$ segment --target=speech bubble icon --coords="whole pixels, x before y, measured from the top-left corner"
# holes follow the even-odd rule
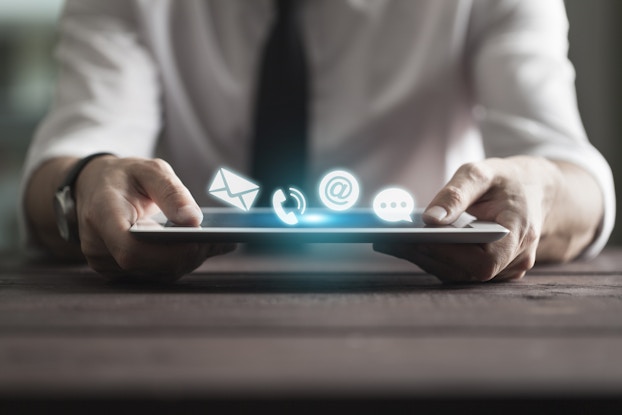
[[[373,201],[373,208],[375,213],[379,218],[388,222],[394,222],[405,221],[412,222],[411,214],[415,207],[415,200],[408,192],[400,188],[389,188],[382,191],[376,195]]]

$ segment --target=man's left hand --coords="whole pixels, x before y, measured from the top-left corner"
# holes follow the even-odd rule
[[[487,244],[378,244],[374,246],[375,250],[409,260],[440,279],[448,282],[502,280],[522,278],[528,270],[532,268],[536,260],[536,253],[545,221],[555,202],[557,192],[563,180],[563,175],[557,165],[547,159],[525,156],[520,156],[502,159],[491,159],[463,165],[439,192],[428,206],[423,215],[424,221],[431,225],[448,225],[455,221],[464,211],[481,220],[496,222],[510,230],[509,234],[500,240]]]

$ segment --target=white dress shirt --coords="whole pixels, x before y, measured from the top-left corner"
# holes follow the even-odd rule
[[[385,186],[397,185],[411,190],[420,207],[425,206],[461,164],[483,158],[527,154],[574,162],[592,174],[601,186],[605,202],[605,216],[598,237],[584,254],[591,257],[602,249],[613,227],[615,212],[613,181],[608,164],[587,139],[577,110],[573,68],[567,57],[567,21],[562,0],[310,0],[303,3],[302,22],[312,80],[310,175],[317,182],[325,171],[341,166],[357,174],[363,191],[358,206],[370,206],[374,194]],[[45,160],[57,156],[83,156],[103,150],[122,156],[165,156],[201,205],[219,204],[206,194],[206,186],[219,167],[226,166],[240,172],[249,172],[254,93],[259,59],[274,13],[272,0],[68,0],[60,25],[60,38],[56,54],[61,68],[54,105],[38,130],[27,157],[24,179]]]

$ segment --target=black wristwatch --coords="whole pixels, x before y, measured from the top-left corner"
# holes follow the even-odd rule
[[[74,194],[74,188],[79,175],[89,162],[99,157],[113,155],[110,153],[101,152],[93,154],[86,157],[77,162],[74,167],[70,170],[65,179],[56,192],[54,198],[54,208],[56,216],[56,220],[59,232],[63,240],[75,243],[79,242],[79,237],[76,206]]]

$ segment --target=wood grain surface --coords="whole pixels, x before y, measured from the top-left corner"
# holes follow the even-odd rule
[[[372,253],[368,247],[323,248],[292,255],[251,256],[242,252],[207,261],[199,270],[173,285],[106,282],[85,267],[26,261],[12,256],[0,260],[0,398],[160,398],[273,398],[302,397],[455,398],[536,397],[613,398],[622,397],[622,249],[610,248],[593,261],[535,268],[523,280],[511,283],[444,285],[407,262]]]

